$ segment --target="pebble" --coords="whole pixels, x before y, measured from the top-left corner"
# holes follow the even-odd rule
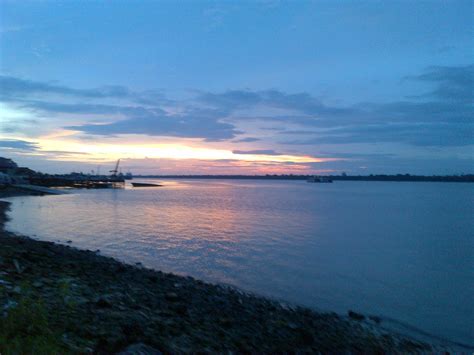
[[[348,316],[353,319],[359,321],[361,321],[365,319],[365,316],[361,314],[350,310],[349,312],[348,310]]]
[[[0,279],[0,285],[5,285],[3,286],[11,285],[11,283],[5,280]]]
[[[96,306],[100,308],[111,308],[112,306],[112,304],[107,297],[100,297],[96,302]]]
[[[138,343],[129,346],[124,350],[118,353],[117,355],[162,355],[162,352],[152,347],[142,343]]]
[[[44,287],[42,286],[44,285],[43,282],[39,281],[36,281],[32,283],[33,287],[38,288]]]
[[[175,301],[179,299],[179,297],[176,293],[172,292],[168,292],[167,294],[166,292],[165,298],[169,301]]]

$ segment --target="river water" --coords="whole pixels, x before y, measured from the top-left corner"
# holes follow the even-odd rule
[[[161,180],[163,187],[73,191],[66,195],[42,197],[18,197],[10,199],[13,204],[7,229],[45,240],[65,242],[71,240],[73,246],[95,250],[131,263],[139,262],[148,267],[191,276],[213,282],[228,283],[256,293],[320,309],[344,313],[350,310],[392,318],[438,336],[465,343],[473,344],[474,294],[474,185],[457,183],[361,182],[336,182],[332,184],[310,184],[302,181],[214,180]]]

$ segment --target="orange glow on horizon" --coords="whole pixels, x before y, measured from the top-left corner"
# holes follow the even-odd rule
[[[34,154],[51,155],[50,159],[62,161],[64,160],[71,161],[89,162],[110,161],[118,159],[143,159],[147,158],[154,159],[166,159],[185,160],[189,159],[213,161],[224,160],[230,160],[248,162],[253,162],[296,163],[300,164],[311,163],[315,163],[338,160],[334,158],[320,158],[307,155],[293,155],[287,154],[277,155],[255,154],[235,154],[231,150],[189,146],[181,143],[165,143],[161,144],[145,143],[124,143],[120,144],[116,143],[99,143],[96,141],[87,142],[77,141],[71,139],[65,140],[63,135],[60,136],[43,138],[37,141],[38,149]]]
[[[122,159],[123,166],[136,172],[152,174],[166,173],[171,174],[240,174],[248,175],[259,174],[315,174],[321,172],[332,172],[323,166],[317,168],[313,163],[323,163],[342,159],[326,157],[322,158],[308,155],[286,154],[277,155],[267,154],[243,154],[235,151],[235,145],[228,142],[213,142],[209,143],[191,139],[173,139],[169,137],[160,137],[160,143],[154,143],[151,137],[149,142],[143,141],[144,137],[129,136],[124,143],[124,137],[112,137],[89,140],[70,135],[68,131],[58,131],[33,140],[22,137],[8,137],[8,139],[17,139],[32,143],[35,148],[30,150],[17,150],[14,154],[59,162],[79,163],[92,165],[113,164],[118,159]],[[248,146],[248,152],[262,150],[261,146]]]

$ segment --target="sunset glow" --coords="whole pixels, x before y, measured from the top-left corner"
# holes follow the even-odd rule
[[[226,149],[213,149],[175,144],[129,144],[125,143],[117,144],[103,144],[95,142],[91,142],[91,144],[84,144],[76,141],[46,138],[37,140],[38,148],[35,154],[47,154],[51,152],[55,152],[54,160],[103,161],[109,161],[119,159],[143,159],[147,158],[156,159],[175,159],[224,160],[233,160],[249,162],[270,162],[283,163],[287,162],[300,163],[317,163],[338,160],[333,158],[320,158],[308,156],[292,155],[238,154]]]

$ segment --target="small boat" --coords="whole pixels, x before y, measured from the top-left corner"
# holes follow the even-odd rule
[[[112,182],[98,181],[88,181],[85,186],[86,188],[93,189],[98,189],[109,188],[113,187],[113,186]]]
[[[133,182],[131,183],[133,187],[158,187],[162,186],[161,184],[145,183]]]
[[[316,183],[331,183],[334,181],[329,178],[324,176],[313,176],[308,179],[307,182]]]
[[[112,188],[113,186],[112,182],[104,181],[75,181],[77,182],[73,182],[70,186],[76,188],[99,189],[108,188]]]

